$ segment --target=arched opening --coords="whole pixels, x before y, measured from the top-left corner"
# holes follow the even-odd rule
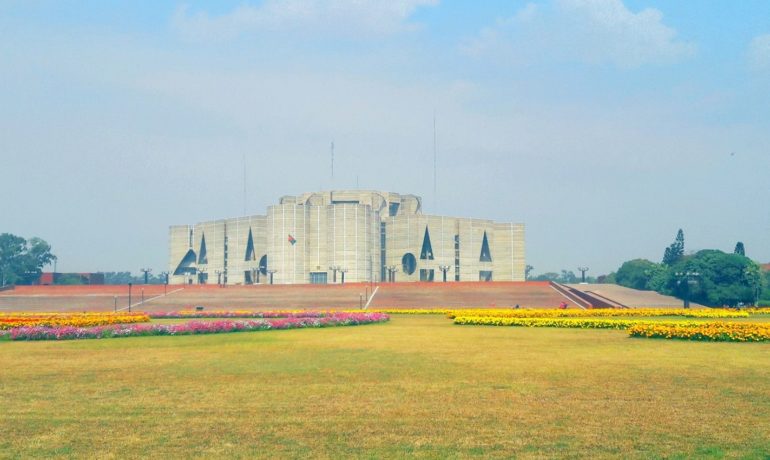
[[[402,258],[402,269],[405,274],[411,275],[415,272],[416,268],[416,259],[413,253],[406,253]]]
[[[267,255],[263,255],[260,259],[259,264],[259,272],[263,275],[267,275],[268,264],[268,260]]]

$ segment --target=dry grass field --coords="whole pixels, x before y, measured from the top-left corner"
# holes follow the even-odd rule
[[[0,458],[42,457],[101,458],[233,457],[376,458],[413,456],[428,458],[482,457],[487,458],[769,458],[770,442],[770,344],[715,343],[630,339],[624,331],[456,326],[442,316],[394,316],[390,323],[370,326],[175,337],[153,337],[55,342],[0,342],[0,408]]]

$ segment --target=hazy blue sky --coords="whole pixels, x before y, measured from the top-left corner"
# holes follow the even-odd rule
[[[537,273],[588,265],[594,275],[615,269],[623,260],[642,256],[658,261],[680,227],[685,231],[687,249],[718,248],[732,252],[736,240],[744,241],[749,256],[767,263],[770,253],[770,1],[712,1],[570,0],[465,2],[429,0],[300,0],[251,2],[91,1],[0,0],[0,232],[42,237],[54,246],[61,270],[137,270],[144,265],[166,270],[168,225],[241,215],[244,210],[242,157],[247,156],[247,213],[262,213],[282,195],[334,188],[370,188],[422,195],[426,213],[477,217],[527,223],[527,258]],[[437,115],[439,163],[438,197],[432,191],[433,110]],[[329,175],[329,141],[336,143],[336,180]]]

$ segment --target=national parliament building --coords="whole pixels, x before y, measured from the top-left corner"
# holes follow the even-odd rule
[[[281,198],[278,204],[267,207],[267,214],[203,222],[193,225],[177,225],[170,227],[170,284],[225,284],[229,285],[280,284],[417,281],[432,282],[481,281],[523,281],[525,277],[525,244],[523,224],[501,223],[479,219],[424,215],[419,196],[376,191],[348,190],[309,193]]]

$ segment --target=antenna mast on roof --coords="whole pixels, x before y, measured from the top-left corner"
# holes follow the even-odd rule
[[[247,211],[246,212],[247,202],[247,187],[246,164],[246,154],[244,150],[242,159],[243,161],[243,216],[245,216]]]
[[[433,119],[433,169],[434,169],[433,173],[434,185],[433,189],[434,197],[434,205],[438,209],[437,198],[437,147],[436,124],[436,119],[435,110],[434,108]],[[434,208],[434,212],[438,212],[438,210]]]

